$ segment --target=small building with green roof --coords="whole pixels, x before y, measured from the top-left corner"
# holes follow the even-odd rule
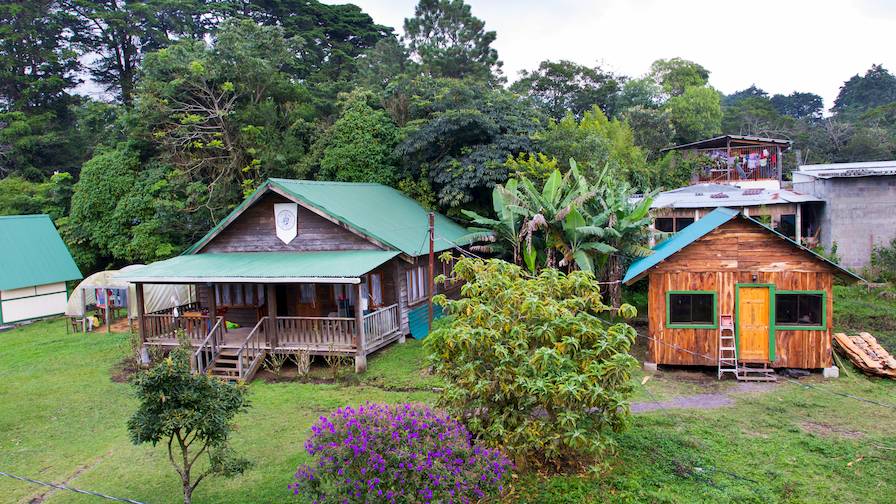
[[[82,275],[48,215],[31,215],[0,216],[0,326],[12,324],[62,314],[66,309],[68,296],[66,281],[82,279]]]
[[[195,349],[196,369],[230,379],[250,379],[267,354],[344,355],[354,357],[357,371],[366,368],[366,355],[406,336],[423,337],[428,331],[428,279],[444,272],[448,266],[437,260],[435,272],[428,269],[430,212],[398,190],[381,184],[269,179],[209,232],[179,256],[126,272],[119,277],[137,285],[138,306],[144,284],[195,284],[199,302],[160,313],[139,313],[139,327],[143,345],[168,347],[178,344],[178,333],[183,330]],[[434,216],[434,252],[439,253],[465,246],[468,230],[437,212]]]

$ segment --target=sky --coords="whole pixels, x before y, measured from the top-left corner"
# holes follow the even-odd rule
[[[565,59],[588,65],[600,64],[603,68],[629,76],[642,76],[655,59],[679,57],[698,62],[711,71],[710,84],[727,95],[755,84],[769,93],[813,92],[823,97],[826,109],[831,107],[843,82],[856,74],[863,74],[872,64],[880,63],[893,73],[896,68],[896,0],[773,0],[754,0],[750,2],[687,0],[581,0],[467,0],[474,15],[484,20],[487,30],[497,31],[496,48],[509,81],[516,80],[519,70],[536,68],[540,61]],[[371,15],[375,22],[394,27],[400,36],[404,18],[412,16],[417,0],[349,0]],[[346,0],[322,0],[326,3],[346,3]]]

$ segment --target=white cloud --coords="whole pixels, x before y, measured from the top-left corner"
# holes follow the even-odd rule
[[[883,0],[865,0],[856,2],[789,0],[755,0],[749,4],[706,0],[606,0],[602,1],[468,0],[475,15],[486,21],[486,28],[497,32],[496,46],[509,79],[515,79],[519,70],[534,68],[543,59],[567,59],[586,64],[600,63],[607,68],[628,75],[642,75],[654,59],[678,56],[696,61],[712,71],[710,83],[723,92],[730,93],[755,84],[770,93],[813,92],[823,96],[826,107],[831,107],[841,84],[853,75],[865,72],[873,63],[883,63],[890,71],[896,71],[896,54],[893,50],[896,24],[896,4]],[[413,15],[415,0],[352,0],[379,23],[392,26],[400,35],[404,18]]]

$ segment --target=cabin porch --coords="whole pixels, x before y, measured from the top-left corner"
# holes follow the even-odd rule
[[[227,379],[250,379],[269,353],[290,354],[303,351],[313,355],[339,354],[354,357],[357,373],[366,370],[366,356],[391,342],[403,339],[399,303],[401,266],[395,261],[389,261],[396,253],[360,253],[352,251],[323,254],[254,254],[242,259],[234,258],[235,254],[205,254],[186,257],[191,264],[184,265],[184,259],[177,258],[144,269],[132,280],[136,287],[137,324],[146,358],[150,347],[171,348],[180,344],[179,338],[188,340],[194,351],[193,364],[196,372],[209,372]],[[144,313],[144,285],[158,282],[192,284],[197,290],[197,302],[151,313]],[[295,271],[298,266],[317,266],[324,261],[330,261],[329,269],[315,268],[319,275],[283,275],[272,269],[264,275],[257,271],[260,265],[290,267]],[[248,275],[232,272],[197,278],[198,265],[219,271],[223,265],[247,260],[255,273]],[[348,260],[352,260],[350,270],[342,270]]]

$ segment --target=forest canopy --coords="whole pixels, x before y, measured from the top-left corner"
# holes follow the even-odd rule
[[[84,272],[164,258],[178,253],[203,234],[268,177],[381,182],[398,188],[425,205],[461,219],[462,210],[489,213],[493,189],[519,173],[538,181],[555,171],[568,172],[571,157],[587,175],[604,170],[639,193],[672,188],[688,181],[663,148],[723,133],[787,138],[795,143],[785,160],[785,173],[802,163],[882,160],[896,156],[896,77],[880,64],[845,80],[830,111],[824,111],[821,97],[810,90],[772,95],[754,85],[726,96],[712,86],[712,69],[682,58],[659,59],[642,75],[628,76],[561,58],[546,60],[516,76],[507,76],[494,43],[498,35],[462,0],[421,0],[399,29],[378,24],[356,5],[327,5],[314,0],[150,0],[142,3],[107,0],[42,0],[0,4],[0,214],[47,213],[54,219]],[[95,96],[79,94],[85,80]]]

